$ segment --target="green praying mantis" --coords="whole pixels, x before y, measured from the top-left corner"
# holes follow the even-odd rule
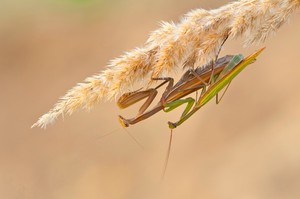
[[[262,48],[245,58],[240,54],[234,56],[230,55],[225,56],[216,60],[203,67],[199,67],[193,70],[189,70],[185,73],[183,75],[178,82],[174,86],[174,79],[169,77],[163,78],[151,78],[154,80],[162,80],[163,82],[154,88],[150,88],[145,90],[139,90],[123,94],[118,100],[117,103],[121,109],[126,108],[146,98],[147,98],[135,117],[130,119],[126,119],[119,115],[119,120],[122,126],[127,127],[146,119],[162,110],[166,112],[169,112],[182,105],[187,104],[180,118],[177,122],[168,122],[169,128],[174,129],[183,123],[208,102],[216,96],[216,104],[220,102],[232,80],[245,68],[256,60],[256,57],[266,48]],[[168,84],[159,102],[154,107],[147,111],[148,108],[155,98],[158,92],[157,89],[167,83]],[[186,96],[194,92],[198,92],[202,88],[199,99],[190,97],[183,99]],[[225,91],[219,99],[218,93],[225,88]]]

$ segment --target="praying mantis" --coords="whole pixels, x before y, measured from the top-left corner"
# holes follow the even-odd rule
[[[163,82],[156,87],[145,90],[139,90],[123,94],[118,100],[117,103],[121,109],[126,108],[146,98],[147,99],[140,109],[135,117],[130,119],[126,119],[119,115],[119,120],[122,126],[127,127],[146,119],[162,110],[169,112],[182,105],[187,104],[180,118],[177,122],[168,122],[169,128],[174,129],[183,123],[208,102],[216,96],[216,104],[220,102],[232,80],[247,66],[255,61],[257,56],[266,48],[262,48],[245,58],[240,54],[232,56],[233,55],[227,55],[203,67],[199,67],[193,70],[189,70],[185,73],[183,75],[178,82],[174,86],[174,79],[169,77],[163,78],[151,78],[154,80],[163,80]],[[168,82],[168,84],[159,102],[150,110],[146,111],[158,93],[156,90]],[[183,99],[186,96],[201,89],[202,89],[199,99],[195,99],[191,97]],[[226,89],[219,100],[218,94],[224,87]]]

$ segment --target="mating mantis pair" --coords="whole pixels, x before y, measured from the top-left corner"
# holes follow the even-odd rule
[[[139,90],[123,94],[119,99],[117,103],[120,108],[126,108],[146,98],[147,99],[140,109],[135,117],[130,119],[126,119],[119,115],[119,120],[123,127],[127,127],[146,119],[149,117],[162,110],[169,112],[186,103],[187,105],[178,122],[168,122],[170,129],[173,129],[180,125],[184,122],[209,101],[216,96],[216,103],[219,103],[231,82],[244,68],[255,61],[257,56],[265,49],[263,48],[245,58],[240,54],[232,56],[231,54],[218,59],[203,67],[199,67],[193,70],[190,70],[183,74],[180,80],[174,85],[174,79],[169,77],[165,78],[151,78],[154,80],[164,80],[161,84],[156,87],[141,91]],[[150,110],[146,111],[158,93],[157,89],[167,83],[168,84],[159,102]],[[194,99],[190,97],[183,99],[186,96],[201,89],[202,89],[199,99]],[[218,94],[224,87],[226,89],[219,100]]]

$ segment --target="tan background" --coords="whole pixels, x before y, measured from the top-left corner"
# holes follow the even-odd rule
[[[159,20],[178,21],[180,16],[194,8],[215,8],[229,1],[191,0],[187,1],[173,0],[113,0],[82,1],[66,0],[26,0],[1,0],[0,13],[0,189],[0,198],[52,199],[113,198],[205,198],[214,199],[287,198],[291,199],[300,197],[300,77],[299,59],[300,53],[300,16],[298,11],[293,14],[290,23],[281,28],[279,32],[264,43],[267,48],[256,63],[248,68],[236,78],[221,104],[217,106],[211,102],[183,125],[175,131],[173,148],[165,180],[160,184],[160,176],[166,152],[169,131],[165,122],[178,120],[181,109],[168,114],[161,113],[139,124],[128,129],[142,144],[145,150],[138,147],[118,124],[116,115],[132,116],[137,108],[119,111],[113,102],[100,103],[89,113],[80,110],[73,115],[57,122],[46,130],[29,128],[39,116],[49,110],[59,97],[78,82],[103,69],[109,60],[120,55],[125,51],[143,44],[151,31],[157,29]],[[246,49],[242,48],[241,40],[227,42],[223,54],[241,52],[247,54],[259,47],[254,47]],[[100,137],[113,131],[110,136]]]

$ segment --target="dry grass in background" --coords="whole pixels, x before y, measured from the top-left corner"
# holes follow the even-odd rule
[[[119,126],[117,119],[119,112],[114,103],[101,103],[89,113],[79,112],[49,128],[45,132],[38,129],[29,129],[32,122],[55,102],[58,96],[62,95],[79,80],[99,71],[99,66],[104,66],[109,59],[137,46],[147,39],[147,33],[157,28],[158,21],[177,20],[179,16],[193,8],[211,9],[224,5],[227,1],[141,1],[114,1],[114,5],[97,3],[72,5],[67,0],[63,3],[51,1],[37,2],[33,0],[26,3],[19,1],[7,1],[0,22],[1,111],[0,116],[0,198],[165,198],[299,198],[300,170],[299,126],[300,94],[298,90],[300,69],[297,60],[299,53],[299,11],[293,15],[290,24],[283,26],[275,36],[264,43],[268,48],[256,63],[235,80],[221,104],[217,106],[212,103],[208,105],[179,129],[175,131],[172,155],[164,184],[158,184],[165,155],[168,139],[168,130],[166,122],[177,118],[181,110],[175,111],[171,114],[159,114],[140,124],[129,129],[143,144],[147,151],[141,151]],[[240,40],[226,42],[223,54],[243,53],[248,54],[257,48],[243,49]],[[104,138],[98,138],[117,128],[116,132]],[[133,109],[121,113],[131,115]]]

